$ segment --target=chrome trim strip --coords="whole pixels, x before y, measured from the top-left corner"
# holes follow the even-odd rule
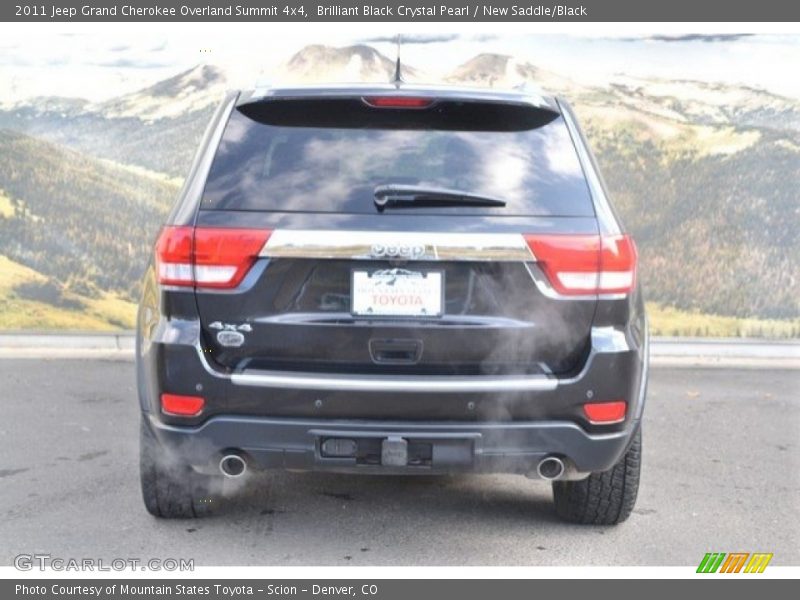
[[[280,371],[253,371],[231,374],[231,382],[236,385],[260,387],[334,391],[352,391],[436,393],[499,392],[535,391],[551,391],[557,388],[558,380],[542,376],[509,376],[505,377],[491,376],[422,376],[350,375],[284,372]]]
[[[268,324],[294,324],[318,326],[335,326],[363,322],[362,318],[354,317],[352,313],[348,312],[302,313],[284,313],[265,316],[252,319],[251,323]],[[453,326],[472,327],[476,329],[501,326],[531,329],[538,327],[537,323],[506,317],[490,317],[458,314],[450,315],[445,314],[436,319],[437,326]],[[385,324],[398,325],[397,317],[386,317],[382,320],[373,316],[369,320],[370,324],[378,322]]]
[[[536,260],[521,234],[489,233],[410,232],[406,231],[310,230],[293,230],[279,229],[274,231],[260,253],[261,257],[279,257],[333,259],[379,260],[464,261],[501,261],[526,262]]]

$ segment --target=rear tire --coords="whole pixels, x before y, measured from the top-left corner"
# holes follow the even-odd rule
[[[613,525],[626,521],[633,509],[637,496],[641,466],[641,429],[637,429],[630,446],[619,462],[608,471],[591,474],[588,478],[578,481],[553,481],[554,502],[557,514],[566,521],[581,524],[604,525]]]
[[[166,456],[143,419],[140,426],[140,475],[142,496],[147,511],[154,516],[162,518],[191,518],[205,516],[218,506],[221,496],[221,479],[197,473],[187,464],[181,462],[177,457]]]

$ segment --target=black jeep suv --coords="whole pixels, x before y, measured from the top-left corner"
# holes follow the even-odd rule
[[[251,469],[291,469],[403,475],[468,472],[516,473],[552,482],[556,512],[568,521],[612,525],[628,518],[637,494],[641,448],[640,425],[647,383],[648,332],[636,271],[636,248],[612,208],[594,160],[571,109],[562,100],[528,93],[388,84],[363,86],[267,89],[229,94],[212,119],[177,203],[159,235],[144,282],[138,321],[137,371],[141,413],[141,482],[146,510],[160,517],[195,517],[218,503],[224,479],[244,476]]]

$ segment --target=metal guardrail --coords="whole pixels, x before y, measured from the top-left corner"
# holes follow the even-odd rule
[[[0,332],[0,348],[39,349],[90,350],[109,350],[134,351],[135,337],[133,331],[117,332]]]
[[[651,356],[656,357],[727,357],[760,358],[800,359],[800,340],[773,340],[749,338],[689,338],[659,337],[652,338],[651,351]]]
[[[743,358],[766,359],[800,359],[800,340],[772,340],[748,338],[695,338],[655,337],[651,340],[651,356],[655,358],[669,357],[682,358]],[[53,350],[79,350],[119,352],[124,353],[133,352],[135,343],[133,332],[128,331],[116,332],[34,332],[11,331],[0,333],[0,349]]]

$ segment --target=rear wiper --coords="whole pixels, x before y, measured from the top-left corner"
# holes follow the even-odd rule
[[[411,185],[390,184],[377,186],[374,191],[374,202],[380,211],[389,206],[418,205],[431,206],[450,206],[454,205],[477,206],[506,206],[505,200],[463,191],[437,188],[430,188]]]

